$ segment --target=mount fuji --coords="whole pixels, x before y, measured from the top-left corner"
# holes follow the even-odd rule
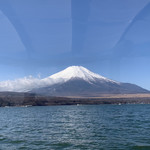
[[[98,74],[92,72],[85,68],[81,66],[70,66],[64,70],[50,76],[41,80],[40,82],[46,84],[41,84],[44,86],[40,86],[29,91],[31,92],[42,95],[55,96],[84,96],[88,97],[93,96],[99,96],[102,94],[128,94],[145,93],[149,93],[149,91],[138,86],[134,84],[118,82],[104,77]]]

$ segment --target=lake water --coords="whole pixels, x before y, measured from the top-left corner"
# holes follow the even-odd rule
[[[20,107],[0,108],[0,150],[64,150],[131,150],[150,150],[150,105],[86,105],[81,106],[55,106],[33,107]]]

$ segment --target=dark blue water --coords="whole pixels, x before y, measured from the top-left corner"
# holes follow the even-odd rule
[[[129,150],[150,150],[150,105],[90,105],[88,106],[60,106],[38,107],[29,107],[25,108],[19,107],[4,108],[0,108],[0,150],[63,150]]]

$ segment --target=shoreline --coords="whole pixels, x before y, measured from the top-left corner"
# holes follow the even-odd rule
[[[19,107],[38,106],[46,106],[65,105],[91,105],[110,104],[115,104],[119,105],[124,104],[150,104],[150,94],[114,94],[112,95],[106,94],[100,97],[62,97],[46,96],[42,96],[31,93],[22,93],[7,92],[3,93],[0,93],[0,107],[15,106]]]

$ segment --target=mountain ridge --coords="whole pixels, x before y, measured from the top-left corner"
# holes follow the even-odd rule
[[[134,84],[118,82],[107,78],[98,74],[94,73],[87,69],[81,66],[71,66],[59,72],[47,77],[42,79],[38,78],[34,78],[32,77],[14,80],[12,81],[6,81],[0,82],[0,91],[24,92],[34,93],[43,95],[52,96],[90,96],[88,97],[95,96],[99,96],[102,94],[122,94],[149,93],[149,91]]]
[[[39,88],[34,89],[30,92],[34,92],[38,94],[48,95],[55,96],[89,96],[87,97],[94,96],[99,96],[102,94],[120,94],[145,93],[149,93],[149,91],[138,86],[134,84],[126,83],[119,82],[108,79],[100,75],[96,74],[81,66],[71,66],[47,78],[47,79],[51,79],[55,80],[55,83],[51,85]]]

